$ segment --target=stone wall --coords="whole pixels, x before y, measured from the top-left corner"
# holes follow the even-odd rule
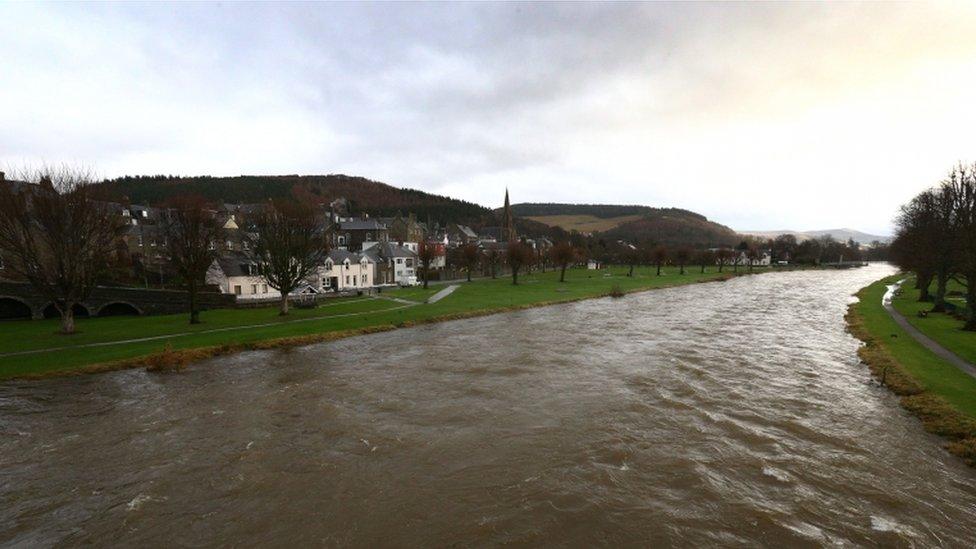
[[[108,287],[100,287],[95,289],[90,297],[81,304],[89,316],[98,316],[103,313],[108,314],[123,314],[127,312],[140,315],[163,314],[174,314],[187,312],[189,303],[188,295],[185,291],[136,288]],[[0,312],[7,314],[15,314],[21,308],[17,303],[25,305],[30,309],[32,318],[44,318],[44,311],[52,303],[36,292],[27,284],[0,281]],[[220,308],[231,308],[235,306],[235,296],[213,292],[199,292],[198,301],[201,310]]]

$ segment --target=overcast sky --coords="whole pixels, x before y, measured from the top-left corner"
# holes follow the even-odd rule
[[[849,227],[887,234],[897,206],[944,175],[956,161],[976,161],[976,9],[973,4],[661,4],[45,4],[0,3],[0,165],[67,161],[91,165],[103,176],[131,174],[352,174],[499,207],[507,185],[515,202],[628,203],[689,208],[736,229],[808,229]]]

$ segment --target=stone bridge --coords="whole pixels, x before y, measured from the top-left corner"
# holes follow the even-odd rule
[[[118,287],[97,287],[89,298],[75,308],[75,316],[106,316],[129,315],[171,314],[187,312],[189,307],[188,295],[185,291]],[[27,318],[39,319],[58,317],[58,313],[52,302],[36,292],[27,284],[0,281],[0,319]],[[235,307],[235,296],[209,291],[197,294],[200,310]]]

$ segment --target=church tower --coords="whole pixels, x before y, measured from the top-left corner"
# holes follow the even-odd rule
[[[503,212],[503,219],[502,236],[504,241],[509,242],[517,240],[517,235],[515,227],[514,220],[511,210],[509,198],[508,190],[506,187]]]

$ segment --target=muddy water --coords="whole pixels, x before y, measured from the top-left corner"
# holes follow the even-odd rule
[[[289,350],[248,353],[197,364],[181,375],[156,375],[131,371],[81,378],[0,384],[0,544],[202,545],[235,544],[377,546],[518,545],[812,545],[835,544],[967,546],[976,538],[976,475],[945,452],[885,390],[877,388],[854,356],[858,343],[845,333],[842,317],[853,291],[891,271],[884,265],[860,270],[773,274],[435,325]]]

